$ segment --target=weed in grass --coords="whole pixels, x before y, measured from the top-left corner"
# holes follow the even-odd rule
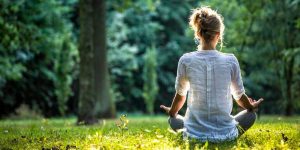
[[[116,122],[116,126],[118,127],[121,132],[122,136],[123,136],[124,131],[128,130],[128,126],[129,120],[127,119],[127,115],[122,114],[119,119],[119,122]]]

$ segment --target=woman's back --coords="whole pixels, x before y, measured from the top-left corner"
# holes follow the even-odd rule
[[[163,105],[159,106],[166,111],[170,117],[168,121],[172,129],[176,131],[185,128],[184,135],[206,141],[214,141],[216,142],[234,139],[252,126],[256,119],[256,115],[253,109],[257,108],[263,99],[255,100],[249,98],[245,93],[241,76],[239,64],[235,56],[231,54],[222,53],[215,50],[218,42],[220,42],[222,48],[223,33],[225,27],[221,15],[208,7],[202,7],[193,10],[189,23],[194,32],[195,37],[200,43],[197,51],[185,54],[181,57],[178,63],[177,73],[175,87],[176,93],[173,99],[171,107],[167,107]],[[239,106],[246,109],[234,116],[231,116],[232,106],[232,101],[231,94]],[[189,90],[187,101],[188,105],[184,119],[178,112],[186,102],[186,95]],[[237,123],[242,130],[238,131]]]
[[[176,90],[185,92],[189,90],[187,106],[188,105],[185,117],[184,125],[186,129],[186,134],[191,137],[195,137],[211,141],[221,141],[229,138],[230,137],[235,138],[238,136],[238,132],[236,128],[236,122],[230,114],[232,110],[232,101],[231,94],[238,97],[239,95],[244,93],[244,89],[242,84],[238,62],[233,54],[227,54],[219,52],[216,50],[199,50],[199,51],[188,53],[182,56],[179,62]]]

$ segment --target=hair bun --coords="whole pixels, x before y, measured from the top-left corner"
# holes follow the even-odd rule
[[[201,20],[202,21],[206,21],[208,15],[207,12],[203,11],[201,11],[199,15]]]
[[[194,28],[198,28],[199,31],[207,31],[207,29],[208,13],[206,10],[201,9],[199,10],[195,13]]]
[[[200,11],[199,17],[199,21],[198,28],[199,26],[199,31],[203,33],[206,33],[208,28],[209,28],[207,23],[208,19],[207,16],[208,18],[208,14],[206,12],[202,11]]]
[[[190,17],[190,21],[189,23],[191,27],[194,31],[195,37],[199,39],[203,39],[205,42],[209,42],[215,37],[216,33],[219,33],[220,35],[220,39],[222,42],[222,39],[224,27],[223,21],[221,15],[219,14],[215,11],[208,7],[199,7],[201,8],[194,9]]]

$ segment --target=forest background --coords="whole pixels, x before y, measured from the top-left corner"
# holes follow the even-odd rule
[[[197,50],[192,31],[188,25],[188,18],[192,9],[201,6],[210,6],[223,15],[225,27],[224,47],[220,51],[236,54],[241,67],[244,84],[247,93],[250,97],[257,98],[263,97],[265,101],[259,110],[259,114],[272,114],[291,115],[300,113],[300,23],[300,0],[255,0],[251,1],[243,0],[217,1],[181,0],[112,0],[106,2],[106,38],[110,88],[110,94],[118,112],[133,113],[147,113],[151,114],[160,113],[159,104],[170,105],[175,92],[174,85],[179,57],[185,53]],[[79,2],[75,0],[12,0],[0,0],[0,117],[39,117],[70,116],[78,114],[79,89],[79,53],[78,49],[79,25]],[[238,111],[235,105],[234,112]]]

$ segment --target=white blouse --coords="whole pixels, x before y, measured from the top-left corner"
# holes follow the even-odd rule
[[[177,93],[183,96],[187,95],[187,91],[189,91],[187,101],[187,108],[184,120],[184,128],[185,126],[184,136],[191,137],[204,141],[208,140],[209,141],[216,142],[235,139],[238,135],[238,131],[236,125],[237,123],[231,114],[233,102],[232,101],[231,95],[233,95],[234,99],[239,100],[240,98],[245,92],[243,85],[239,64],[237,58],[232,54],[221,53],[216,50],[200,50],[184,54],[179,60],[178,65],[175,87]]]

